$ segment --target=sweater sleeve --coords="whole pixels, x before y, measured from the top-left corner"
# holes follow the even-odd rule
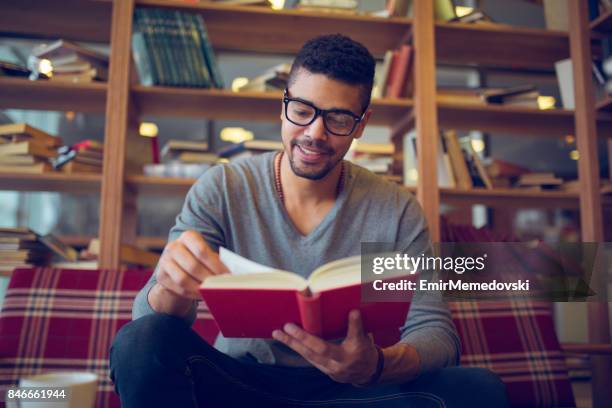
[[[405,323],[401,329],[401,342],[408,344],[416,348],[421,362],[420,373],[430,372],[445,367],[459,364],[461,345],[447,305],[440,292],[415,291],[410,309]],[[399,226],[398,247],[408,254],[414,256],[424,255],[431,256],[433,252],[425,218],[419,205],[413,195],[405,210]],[[420,279],[426,279],[431,277],[432,271],[421,271]]]
[[[224,245],[225,240],[223,228],[223,195],[221,187],[225,177],[223,166],[215,166],[203,174],[191,188],[187,195],[182,209],[169,233],[168,242],[175,240],[185,231],[194,230],[200,233],[213,250],[218,251],[219,247]],[[132,316],[134,320],[146,315],[155,313],[148,300],[148,293],[157,281],[156,278],[157,268],[156,268],[149,280],[136,296],[132,309]],[[198,302],[194,301],[192,306],[184,318],[190,326],[195,321]]]

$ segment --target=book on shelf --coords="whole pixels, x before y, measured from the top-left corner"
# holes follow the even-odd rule
[[[53,171],[53,167],[50,163],[42,162],[33,164],[21,165],[15,165],[3,164],[0,156],[0,173],[30,174],[42,174]]]
[[[31,72],[27,67],[22,65],[6,61],[0,61],[0,77],[4,76],[17,77],[29,77]]]
[[[14,142],[33,141],[40,145],[51,147],[56,147],[60,146],[62,142],[61,138],[49,134],[39,129],[24,123],[14,123],[10,124],[0,125],[0,144]]]
[[[568,0],[543,0],[545,23],[548,30],[564,31],[565,32],[569,31]]]
[[[493,178],[510,178],[517,177],[530,172],[530,170],[522,166],[506,161],[498,159],[490,159],[486,164],[486,168],[489,175]]]
[[[160,254],[142,249],[134,245],[121,243],[120,248],[120,253],[119,257],[121,263],[146,266],[151,267],[155,267],[159,260]],[[100,254],[100,239],[95,238],[90,241],[87,249],[88,255],[99,256]]]
[[[91,139],[87,139],[69,146],[63,146],[57,150],[59,155],[53,160],[53,165],[55,169],[60,169],[67,173],[76,173],[80,172],[93,173],[101,173],[103,164],[104,153],[103,145],[99,142]]]
[[[271,4],[269,0],[212,0],[212,2],[221,4],[226,5],[249,5],[264,6],[268,6]]]
[[[164,145],[161,150],[161,156],[167,156],[175,153],[188,151],[193,152],[207,152],[209,148],[208,142],[204,141],[189,140],[169,139]]]
[[[372,91],[372,98],[382,98],[385,96],[387,85],[388,80],[389,72],[393,58],[393,50],[387,50],[384,55],[382,64],[377,64],[375,72],[375,76],[374,85]]]
[[[75,249],[65,244],[52,234],[41,235],[28,228],[0,228],[0,273],[10,273],[14,268],[21,267],[44,266],[48,265],[54,257],[58,257],[64,260],[75,260],[79,257]]]
[[[537,101],[540,94],[535,85],[523,85],[514,87],[498,89],[486,89],[481,92],[481,96],[486,102],[491,104],[526,105],[538,107]]]
[[[394,159],[394,146],[390,143],[366,143],[359,140],[354,142],[346,157],[346,159],[374,173],[381,175],[387,175],[389,172]]]
[[[460,146],[457,134],[455,130],[447,130],[442,132],[442,137],[445,139],[447,152],[456,182],[456,186],[461,189],[471,189],[473,186],[472,180]]]
[[[387,17],[411,17],[413,13],[413,0],[387,0],[386,5]]]
[[[451,21],[457,17],[455,7],[454,0],[434,0],[434,15],[436,20],[445,21]]]
[[[213,165],[209,163],[185,163],[173,161],[173,162],[158,164],[145,164],[143,167],[143,172],[145,176],[152,177],[161,177],[180,178],[193,179],[199,177]]]
[[[10,143],[0,144],[0,157],[6,155],[30,155],[43,158],[52,158],[57,156],[57,151],[54,149],[37,143],[33,141],[23,141],[19,142],[14,142]]]
[[[470,156],[478,174],[484,185],[488,189],[493,189],[493,184],[490,177],[485,168],[479,155],[472,146],[471,143],[468,143],[467,146],[468,151],[467,152]]]
[[[361,257],[357,256],[338,260],[319,266],[307,280],[294,273],[267,267],[246,259],[226,249],[220,248],[220,258],[232,273],[207,277],[200,286],[200,292],[223,335],[227,337],[270,338],[273,330],[280,329],[287,323],[295,323],[308,332],[328,340],[346,336],[349,312],[354,309],[360,310],[365,331],[376,333],[384,330],[397,329],[404,324],[410,305],[408,296],[405,302],[361,302]]]
[[[288,84],[289,73],[292,65],[288,63],[281,63],[267,70],[263,73],[255,78],[249,79],[247,83],[237,89],[238,92],[244,92],[251,91],[262,92],[280,90],[284,90]]]
[[[108,80],[108,69],[109,59],[107,55],[101,53],[75,43],[61,39],[50,43],[44,43],[39,45],[32,50],[28,62],[28,66],[32,70],[34,79],[36,79],[41,70],[41,62],[45,61],[49,65],[43,72],[52,80],[56,81],[75,82],[90,82],[94,79],[104,81]]]
[[[418,161],[417,140],[416,131],[413,130],[405,136],[403,147],[404,161],[404,185],[411,186],[416,186],[418,182]],[[447,148],[446,140],[443,141],[443,134],[441,133],[438,138],[437,172],[438,182],[438,186],[444,188],[452,188],[456,187],[454,172]]]
[[[408,88],[412,80],[412,68],[413,50],[411,46],[407,44],[402,44],[398,50],[394,51],[390,69],[389,70],[386,88],[385,96],[388,97],[398,98],[406,95],[410,93]]]
[[[218,153],[219,157],[232,160],[235,160],[242,157],[246,157],[270,151],[278,151],[282,149],[282,144],[280,141],[264,140],[250,140],[244,142],[232,144],[222,149]]]
[[[136,8],[134,15],[134,28],[132,38],[132,47],[135,64],[137,69],[141,84],[147,86],[158,85],[209,88],[223,88],[223,80],[201,15],[174,10],[151,8]]]
[[[531,173],[527,173],[520,176],[517,181],[516,185],[520,187],[531,186],[547,187],[548,186],[558,186],[563,184],[563,179],[557,177],[551,172],[535,172]]]
[[[466,14],[459,16],[457,16],[449,21],[453,22],[464,23],[468,24],[481,23],[479,24],[486,23],[496,23],[492,18],[481,9],[474,8]]]

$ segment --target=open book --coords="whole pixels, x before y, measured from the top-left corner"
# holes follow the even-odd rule
[[[207,277],[201,285],[200,292],[222,333],[226,337],[270,338],[273,330],[282,328],[285,323],[295,323],[309,332],[325,339],[341,338],[347,335],[348,313],[355,308],[361,311],[365,330],[372,333],[383,342],[391,344],[399,335],[399,329],[405,322],[410,303],[408,297],[406,302],[361,303],[361,265],[360,256],[342,259],[325,264],[315,270],[307,280],[294,273],[275,269],[261,265],[241,257],[222,247],[219,257],[232,273]]]

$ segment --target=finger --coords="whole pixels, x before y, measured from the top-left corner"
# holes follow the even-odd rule
[[[159,273],[157,275],[157,281],[164,287],[182,297],[194,299],[200,299],[201,297],[198,290],[199,283],[179,266],[178,264],[171,259],[167,259],[162,266]]]
[[[360,339],[365,337],[361,315],[360,310],[352,310],[349,314],[348,318],[348,322],[347,339]]]
[[[291,323],[284,325],[283,329],[285,333],[294,338],[314,352],[318,354],[324,355],[328,358],[335,358],[336,356],[337,346],[324,340],[319,337],[309,333],[296,325]]]
[[[230,273],[229,269],[221,262],[217,253],[212,250],[201,235],[195,231],[188,231],[181,235],[181,240],[187,248],[194,256],[197,259],[206,266],[211,273],[215,275],[225,273]]]
[[[197,259],[193,255],[182,243],[177,243],[172,249],[170,258],[183,270],[200,283],[208,276],[212,275],[208,268]]]
[[[311,349],[303,343],[301,341],[285,331],[279,330],[273,330],[272,337],[284,344],[299,354],[322,371],[327,374],[332,371],[330,369],[331,358],[324,354],[318,353]]]

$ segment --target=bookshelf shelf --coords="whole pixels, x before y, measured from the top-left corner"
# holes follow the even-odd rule
[[[0,173],[0,190],[17,191],[41,191],[71,193],[100,193],[101,175],[95,174],[66,174],[58,172],[59,173],[27,174],[22,174]]]
[[[8,36],[47,38],[52,39],[63,38],[69,40],[101,42],[108,42],[110,35],[112,4],[112,0],[63,0],[60,5],[56,2],[45,0],[3,0],[2,5],[2,13],[0,13],[0,34]],[[27,24],[23,19],[27,15]]]
[[[492,132],[502,132],[516,134],[524,134],[538,136],[560,136],[574,133],[574,111],[561,109],[541,110],[532,108],[498,105],[461,105],[453,103],[438,103],[439,122],[446,127],[466,130],[477,129]],[[598,124],[602,135],[612,133],[612,118],[601,116]]]
[[[569,42],[567,33],[547,30],[522,28],[499,24],[479,24],[435,23],[436,55],[438,62],[487,65],[494,66],[506,66],[516,68],[550,70],[555,62],[569,57]]]
[[[601,101],[597,103],[596,108],[599,112],[603,112],[607,114],[612,114],[612,96],[608,95],[606,98]]]
[[[104,113],[105,107],[107,84],[103,82],[96,82],[77,84],[49,81],[48,80],[32,81],[22,78],[0,77],[0,109],[24,109],[66,111],[93,112]]]
[[[254,92],[237,93],[227,90],[166,87],[146,87],[137,85],[132,88],[132,95],[141,114],[182,117],[206,117],[212,119],[228,119],[278,121],[281,107],[281,93],[270,92],[266,93]],[[412,101],[408,99],[382,99],[373,101],[372,107],[374,112],[370,123],[378,125],[390,125],[409,114],[412,108]]]
[[[611,33],[612,31],[612,11],[608,11],[607,13],[599,16],[598,18],[591,22],[590,27],[592,31],[602,34]]]

